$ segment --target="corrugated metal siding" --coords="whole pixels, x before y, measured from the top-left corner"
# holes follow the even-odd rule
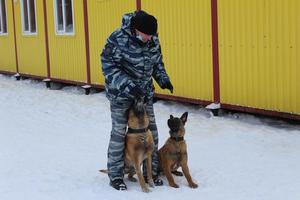
[[[36,17],[37,35],[23,35],[22,31],[21,16],[21,5],[20,0],[14,1],[15,9],[16,31],[17,44],[19,67],[19,72],[21,73],[39,76],[46,76],[47,69],[46,62],[45,40],[44,23],[44,17],[42,0],[36,0]]]
[[[79,82],[87,82],[86,54],[84,28],[83,5],[83,0],[73,0],[74,16],[74,21],[75,35],[70,36],[62,35],[56,35],[54,16],[54,0],[47,0],[48,27],[49,43],[50,64],[51,70],[51,78],[55,78],[60,79]]]
[[[12,1],[6,1],[7,22],[8,34],[9,35],[1,35],[0,38],[0,70],[12,72],[16,72],[16,63],[14,37],[13,19],[12,10]]]
[[[91,82],[94,84],[99,84],[104,85],[104,78],[101,71],[100,59],[100,55],[105,43],[107,38],[113,31],[121,26],[122,15],[126,13],[132,12],[136,10],[136,0],[124,0],[120,1],[112,0],[88,0],[89,28],[90,45],[91,69]]]
[[[299,52],[300,41],[298,37],[300,33],[300,2],[297,0],[218,0],[219,35],[220,73],[221,103],[229,104],[285,112],[296,113],[300,114],[300,87]]]
[[[177,96],[196,99],[212,101],[213,97],[212,63],[211,14],[210,0],[188,0],[184,1],[180,0],[142,0],[142,9],[147,11],[157,17],[159,26],[158,30],[161,43],[164,60],[167,71],[171,78],[174,88],[174,95]],[[168,91],[159,89],[156,85],[156,92],[163,94],[169,94]]]
[[[256,108],[280,112],[284,117],[287,113],[300,114],[300,82],[299,51],[300,41],[298,36],[300,32],[300,0],[218,0],[220,79],[221,102],[224,106],[240,108],[250,107],[255,113]],[[175,90],[174,96],[180,100],[180,97],[200,100],[213,101],[213,84],[211,16],[211,0],[188,0],[184,1],[176,0],[142,0],[142,8],[158,18],[159,26],[159,32],[166,68],[174,85]],[[17,46],[19,69],[21,73],[39,76],[47,76],[43,4],[43,0],[36,0],[37,22],[38,35],[24,36],[22,32],[20,4],[20,0],[14,1],[7,0],[8,36],[0,36],[0,71],[16,71],[12,8],[12,2],[14,2],[15,10]],[[73,0],[74,8],[75,36],[58,36],[55,32],[54,13],[54,0],[47,0],[48,25],[51,77],[63,80],[86,82],[87,76],[85,36],[83,10],[83,0]],[[91,79],[93,84],[103,84],[104,82],[100,67],[100,53],[109,34],[121,25],[121,18],[124,13],[131,12],[136,9],[136,0],[88,0],[88,11],[91,66]],[[156,92],[169,95],[168,91],[162,90],[156,85]]]

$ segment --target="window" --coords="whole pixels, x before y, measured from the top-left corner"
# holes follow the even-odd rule
[[[22,23],[22,27],[23,33],[28,34],[36,34],[36,17],[35,4],[35,0],[21,0],[21,9]]]
[[[6,1],[4,0],[0,0],[0,34],[7,34],[7,24],[6,9]]]
[[[54,0],[55,4],[55,17],[56,33],[59,34],[73,34],[74,32],[73,13],[73,4],[72,0]]]

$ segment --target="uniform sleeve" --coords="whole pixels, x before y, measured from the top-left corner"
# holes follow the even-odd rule
[[[110,39],[109,38],[101,54],[102,72],[105,78],[105,83],[118,90],[121,91],[125,92],[130,93],[135,86],[136,86],[134,82],[132,81],[131,77],[122,70],[121,61],[122,57],[121,52],[117,47],[117,45]]]
[[[154,39],[156,51],[155,52],[155,62],[152,75],[155,80],[161,88],[162,88],[165,83],[169,81],[170,81],[169,77],[166,72],[162,57],[161,48],[158,38],[157,37]]]

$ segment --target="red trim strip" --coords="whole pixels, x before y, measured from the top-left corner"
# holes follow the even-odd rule
[[[155,97],[156,97],[168,100],[174,100],[180,102],[188,103],[197,104],[203,105],[205,106],[210,104],[213,102],[209,101],[201,100],[189,98],[174,96],[160,94],[156,94],[155,92]]]
[[[136,8],[137,10],[141,10],[141,0],[136,0]]]
[[[79,82],[67,80],[52,78],[51,77],[51,81],[54,82],[58,82],[70,84],[75,85],[77,85],[82,86],[87,84],[84,82]],[[21,77],[25,77],[34,79],[38,80],[42,80],[48,77],[38,76],[29,74],[25,74],[21,73],[20,74]]]
[[[48,29],[47,20],[47,11],[46,0],[43,0],[44,17],[44,21],[45,37],[45,43],[46,55],[47,71],[47,77],[50,78],[51,76],[50,64],[49,47]]]
[[[211,0],[211,8],[212,32],[212,46],[213,66],[213,77],[214,97],[214,102],[219,103],[220,101],[220,87],[219,68],[219,58],[218,39],[218,11],[217,0]]]
[[[243,112],[252,113],[260,114],[268,116],[277,117],[283,118],[296,120],[300,121],[300,115],[288,113],[273,111],[266,110],[254,108],[239,106],[227,104],[221,104],[221,108],[232,110],[235,110]]]
[[[74,85],[83,86],[87,84],[85,82],[81,82],[66,80],[54,78],[51,78],[51,82],[58,82],[70,84]]]
[[[91,84],[91,85],[93,88],[102,89],[104,90],[105,88],[105,86],[97,84]]]
[[[15,74],[15,72],[5,71],[0,70],[0,74],[13,75]]]
[[[85,37],[86,54],[86,59],[87,75],[87,83],[90,84],[91,84],[90,67],[90,57],[89,36],[89,31],[88,14],[88,9],[87,0],[83,0],[83,4],[84,20]]]
[[[16,63],[16,72],[19,72],[18,55],[17,48],[16,31],[15,18],[14,2],[14,0],[12,0],[12,4],[13,20],[14,36],[15,49]]]
[[[21,77],[31,78],[37,80],[42,80],[47,78],[48,77],[34,75],[21,73],[20,74]]]

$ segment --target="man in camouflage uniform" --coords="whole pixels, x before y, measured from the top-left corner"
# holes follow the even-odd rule
[[[126,190],[127,188],[123,180],[124,174],[124,156],[125,140],[128,118],[127,114],[130,107],[134,100],[143,96],[147,104],[147,112],[150,118],[150,125],[149,127],[152,132],[155,144],[155,149],[152,158],[153,177],[155,185],[162,185],[163,183],[157,174],[158,156],[157,158],[158,140],[158,135],[153,108],[153,102],[154,88],[152,78],[153,77],[162,89],[169,89],[173,94],[173,87],[165,70],[162,58],[160,45],[157,34],[157,22],[155,18],[143,11],[136,11],[136,12],[123,15],[122,26],[110,35],[104,48],[101,55],[102,71],[105,77],[106,91],[106,95],[110,102],[111,115],[112,121],[112,128],[108,151],[108,174],[111,186],[118,190]],[[144,166],[144,175],[146,174]]]

